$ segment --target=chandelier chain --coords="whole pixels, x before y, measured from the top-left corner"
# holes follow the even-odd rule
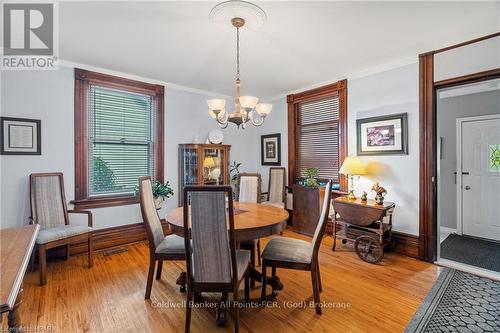
[[[239,28],[237,28],[237,48],[236,46],[237,52],[237,70],[236,77],[239,82],[240,76],[240,42],[239,44],[240,35]]]

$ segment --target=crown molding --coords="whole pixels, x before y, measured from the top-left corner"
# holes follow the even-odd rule
[[[167,95],[168,93],[168,89],[174,89],[198,94],[203,95],[209,97],[213,97],[229,99],[233,99],[235,97],[219,93],[185,86],[159,80],[148,78],[132,74],[108,69],[90,65],[75,62],[67,60],[59,59],[59,67],[74,68],[78,68],[90,71],[97,72],[110,75],[117,76],[129,79],[139,81],[166,86],[167,88]]]

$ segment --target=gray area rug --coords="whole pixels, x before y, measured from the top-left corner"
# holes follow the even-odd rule
[[[484,240],[470,237],[451,234],[441,243],[441,248],[440,257],[446,259],[455,261],[494,271],[500,272],[500,243],[498,242]]]
[[[485,332],[500,332],[500,282],[491,280],[467,273],[445,268],[441,274],[422,304],[407,327],[405,333],[429,332],[427,333],[444,332],[476,333]]]

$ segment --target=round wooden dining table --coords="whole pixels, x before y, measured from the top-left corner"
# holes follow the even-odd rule
[[[248,241],[265,237],[280,233],[286,228],[286,224],[289,216],[288,212],[284,209],[273,206],[256,203],[244,203],[234,202],[234,221],[236,242]],[[178,207],[167,213],[166,220],[172,233],[184,237],[184,228],[183,207]]]

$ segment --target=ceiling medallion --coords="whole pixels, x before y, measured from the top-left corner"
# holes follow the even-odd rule
[[[207,101],[209,115],[217,121],[218,125],[222,128],[226,128],[229,122],[233,123],[239,128],[245,128],[247,122],[251,122],[255,126],[259,126],[263,124],[266,117],[272,110],[272,104],[262,103],[258,103],[259,98],[252,96],[240,96],[240,89],[241,85],[240,76],[240,42],[240,29],[248,24],[255,29],[263,25],[267,19],[265,12],[258,6],[249,2],[237,0],[231,0],[220,3],[213,8],[210,13],[210,17],[211,21],[216,23],[223,22],[230,22],[236,30],[236,85],[235,108],[233,112],[229,114],[225,108],[226,100],[222,99],[212,99]]]

